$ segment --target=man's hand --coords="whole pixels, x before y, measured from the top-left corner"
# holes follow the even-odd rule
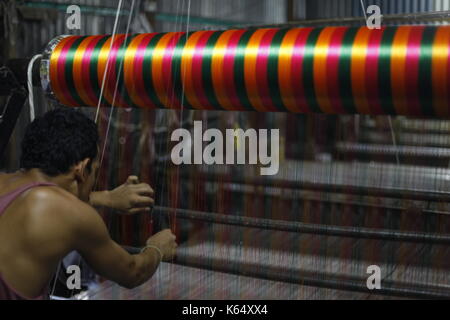
[[[160,249],[162,254],[163,254],[162,261],[171,261],[174,257],[176,253],[177,244],[175,240],[176,240],[176,236],[172,233],[170,229],[166,229],[154,235],[148,239],[146,244],[149,246],[155,246]]]
[[[150,212],[154,204],[154,198],[153,200],[154,193],[153,189],[147,184],[143,183],[139,183],[138,177],[134,176],[130,176],[124,184],[111,191],[95,192],[91,193],[90,202],[92,206],[104,206],[121,211],[127,214],[132,214]]]

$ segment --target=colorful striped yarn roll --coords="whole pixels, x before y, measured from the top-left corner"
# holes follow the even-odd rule
[[[105,71],[108,69],[102,97],[102,106],[156,108],[245,111],[310,113],[396,115],[448,117],[450,113],[450,26],[400,26],[371,30],[367,28],[343,27],[209,31],[141,34],[133,35],[116,35],[112,44],[112,36],[73,36],[61,37],[49,52],[48,61],[43,62],[44,70],[43,75],[50,84],[50,90],[61,104],[69,106],[98,106]]]

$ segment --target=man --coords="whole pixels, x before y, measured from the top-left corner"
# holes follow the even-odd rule
[[[126,210],[131,213],[145,209],[135,205],[149,206],[153,204],[153,190],[146,184],[137,184],[136,177],[130,177],[126,184],[110,192],[91,193],[99,167],[98,154],[99,137],[95,123],[81,113],[68,109],[58,109],[47,113],[30,124],[26,131],[22,145],[21,166],[22,170],[17,173],[0,175],[0,299],[40,299],[48,297],[48,284],[54,274],[59,262],[70,252],[77,251],[97,274],[128,288],[133,288],[145,282],[153,275],[161,261],[171,260],[174,256],[176,248],[175,236],[169,230],[165,230],[149,238],[146,246],[140,254],[130,255],[109,237],[106,227],[102,219],[91,205],[105,205]]]

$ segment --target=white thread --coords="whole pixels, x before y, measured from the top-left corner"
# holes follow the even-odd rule
[[[112,32],[111,42],[105,69],[103,76],[101,89],[98,102],[95,120],[95,123],[97,123],[99,114],[99,110],[101,105],[102,97],[103,99],[103,94],[106,78],[107,72],[108,74],[109,66],[110,56],[115,38],[119,17],[122,5],[122,0],[119,0],[118,8],[117,8],[115,20],[113,28],[113,34]]]
[[[122,71],[123,61],[122,59],[120,66],[114,91],[112,104],[107,127],[102,151],[99,166],[101,169],[104,157],[106,149],[107,137],[108,137],[114,108],[120,75]],[[131,23],[131,19],[133,15],[135,0],[133,0],[130,11],[130,15],[127,24],[126,30],[126,34],[123,45],[125,44],[128,38],[128,34]],[[97,122],[99,114],[99,110],[102,94],[102,90],[99,99],[99,104],[97,108],[96,121]],[[114,40],[112,39],[110,50],[110,53],[112,48],[112,44]],[[95,185],[97,185],[98,179],[97,175]],[[104,82],[102,85],[102,89],[103,91]],[[109,60],[109,53],[108,55],[108,62]],[[107,70],[105,70],[105,75]],[[113,37],[114,39],[114,32]],[[105,81],[105,76],[104,78]]]
[[[32,74],[34,62],[38,59],[42,58],[42,54],[36,54],[30,61],[28,65],[27,72],[27,82],[29,97],[30,117],[30,122],[34,121],[35,117],[34,99],[33,88],[33,72]]]

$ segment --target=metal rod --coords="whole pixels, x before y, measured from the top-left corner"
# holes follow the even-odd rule
[[[350,153],[375,154],[380,155],[388,155],[392,156],[398,154],[402,156],[411,157],[420,157],[443,158],[450,158],[450,148],[426,147],[400,146],[389,145],[371,144],[350,143],[346,142],[336,142],[336,149],[338,152],[347,154]]]
[[[296,191],[301,193],[303,191],[288,189],[281,187],[270,187],[272,190],[277,188],[287,192],[283,193],[283,198],[298,200],[312,201],[314,202],[329,203],[343,205],[348,205],[358,207],[362,207],[380,209],[388,210],[396,212],[402,212],[411,208],[412,207],[396,206],[389,204],[384,204],[378,205],[369,200],[367,202],[363,199],[351,200],[336,198],[345,194],[332,193],[332,194],[328,193],[326,197],[318,197],[313,195],[297,194],[288,191]],[[231,183],[223,183],[227,188],[227,191],[234,193],[244,193],[249,191],[243,189],[246,185]],[[441,215],[450,215],[450,212],[446,211],[430,210],[418,207],[422,213],[426,214]],[[264,190],[264,194],[269,197],[279,197],[278,195],[272,194]],[[221,182],[209,182],[209,183],[222,184]],[[215,191],[207,190],[208,193],[213,193]],[[373,200],[374,196],[366,196]],[[256,193],[258,192],[255,188],[252,193]],[[303,192],[311,192],[307,190]],[[190,180],[186,180],[188,183]],[[323,193],[319,194],[323,196]],[[429,204],[426,201],[425,204]]]
[[[295,181],[277,178],[265,178],[256,176],[252,177],[246,177],[243,175],[234,175],[232,176],[221,174],[202,173],[197,174],[198,179],[217,181],[228,183],[234,183],[254,185],[270,187],[274,186],[278,187],[296,189],[334,193],[352,194],[356,195],[367,196],[424,201],[445,202],[450,202],[450,192],[424,190],[420,189],[405,189],[397,188],[375,187],[366,187],[338,184],[329,184],[301,181]]]
[[[444,234],[436,234],[417,232],[407,232],[382,229],[358,228],[345,227],[304,223],[293,221],[287,221],[258,218],[246,217],[234,215],[228,215],[206,212],[184,209],[171,208],[155,206],[153,211],[166,214],[171,213],[175,213],[177,218],[181,219],[194,220],[229,225],[259,228],[263,229],[325,235],[342,237],[359,238],[399,241],[442,244],[450,244],[450,235]]]
[[[211,259],[195,257],[195,259],[190,259],[189,256],[181,257],[176,258],[174,262],[180,265],[214,271],[240,275],[275,281],[298,284],[307,286],[362,292],[369,294],[384,295],[424,299],[450,299],[450,291],[443,291],[448,288],[433,287],[429,288],[424,286],[418,288],[414,288],[406,286],[401,286],[390,280],[382,280],[382,289],[374,291],[368,289],[366,283],[366,279],[352,278],[349,277],[340,279],[332,275],[314,272],[290,272],[284,268],[270,268],[253,265],[243,270],[240,266],[224,259],[211,263]]]
[[[257,28],[272,27],[284,27],[307,26],[317,26],[333,24],[337,24],[346,25],[352,23],[358,23],[365,24],[366,22],[365,17],[347,17],[331,18],[323,19],[303,20],[299,20],[286,23],[282,24],[272,24],[253,26]],[[450,20],[450,11],[436,11],[434,12],[423,12],[417,13],[399,14],[383,15],[383,22],[402,22],[421,21],[425,22],[430,21],[445,21]]]

